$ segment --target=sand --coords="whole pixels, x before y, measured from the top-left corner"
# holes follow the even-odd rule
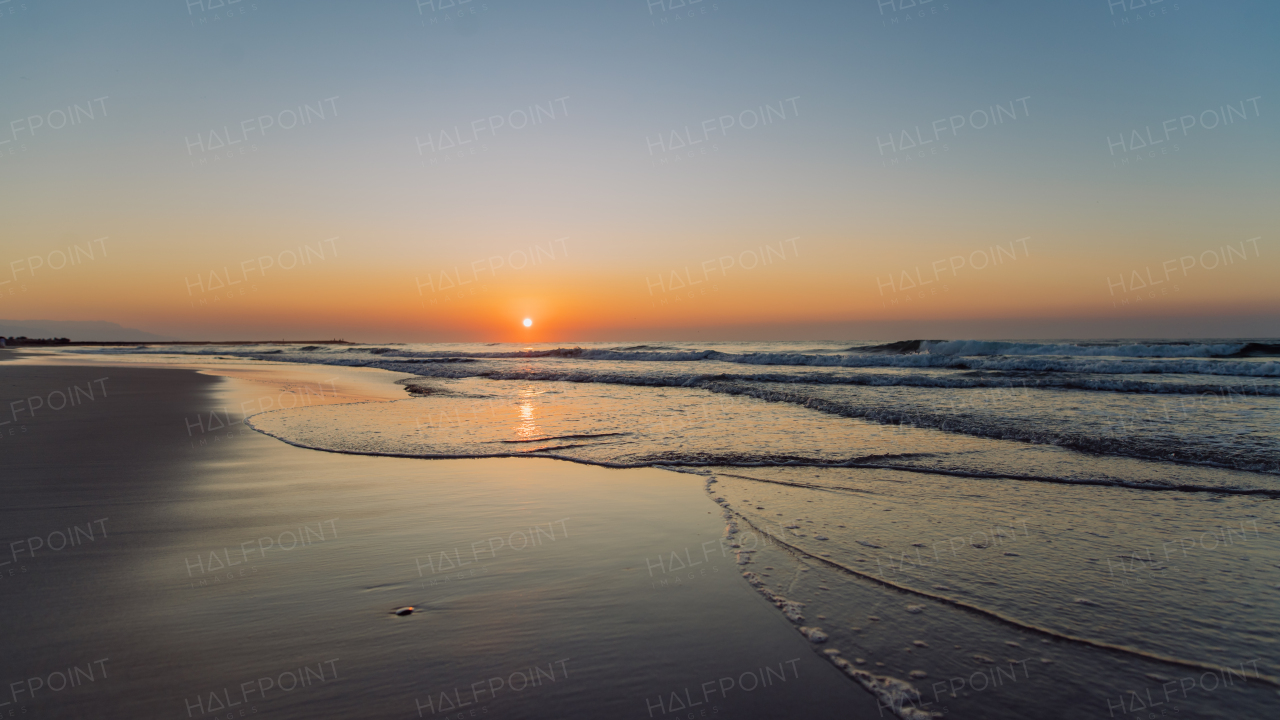
[[[1,485],[0,606],[6,618],[5,652],[0,657],[0,711],[3,717],[469,717],[535,718],[548,717],[872,717],[876,703],[815,651],[786,619],[743,580],[731,552],[721,550],[724,521],[698,477],[654,469],[613,470],[542,459],[432,460],[348,456],[296,448],[254,432],[238,421],[265,403],[372,401],[404,397],[393,373],[243,362],[193,369],[127,366],[118,362],[75,364],[12,351],[0,366]],[[672,554],[699,565],[673,571]]]

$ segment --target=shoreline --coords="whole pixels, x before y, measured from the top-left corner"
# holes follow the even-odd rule
[[[216,625],[285,627],[282,643],[307,633],[283,608],[292,607],[348,646],[366,648],[351,613],[397,617],[393,622],[431,623],[431,639],[416,646],[393,630],[381,638],[401,665],[429,664],[433,680],[497,657],[539,666],[548,680],[585,657],[596,674],[585,705],[550,699],[558,715],[634,715],[624,701],[663,678],[687,696],[655,699],[647,717],[790,716],[811,699],[815,718],[847,704],[828,672],[860,693],[852,705],[916,720],[938,710],[949,716],[1017,717],[1058,707],[1102,707],[1158,676],[1207,670],[1205,677],[1238,678],[1229,695],[1189,699],[1191,716],[1220,704],[1262,711],[1275,697],[1272,659],[1243,635],[1273,594],[1260,558],[1279,557],[1265,520],[1274,516],[1263,495],[1150,492],[1122,486],[1030,482],[960,473],[902,474],[917,468],[777,465],[681,468],[657,462],[638,468],[610,468],[603,460],[645,457],[631,433],[657,418],[647,399],[612,390],[602,404],[573,386],[467,380],[409,388],[420,376],[377,368],[173,354],[96,356],[38,352],[3,367],[103,373],[181,368],[212,386],[203,416],[183,417],[180,435],[198,491],[184,504],[207,548],[186,570],[215,576],[189,579],[188,593],[227,594],[286,585],[263,595],[274,611],[242,610],[236,619],[214,612]],[[780,709],[760,713],[724,705],[694,706],[689,672],[663,675],[671,658],[699,671],[747,658],[761,670],[795,658],[802,677],[824,687],[801,700],[778,688]],[[307,540],[356,561],[303,570],[291,581],[258,575],[253,536],[268,549]],[[1140,611],[1149,602],[1174,608],[1189,584],[1233,572],[1233,598],[1204,597],[1189,609],[1164,611],[1183,625],[1172,635]],[[898,442],[908,452],[947,453],[953,442],[926,429],[878,439],[820,428],[830,443],[867,450]],[[1138,557],[1136,550],[1209,527],[1238,535],[1220,550],[1215,539],[1178,558]],[[758,413],[705,425],[704,434],[733,424],[762,444],[777,433],[802,432],[809,414],[784,423]],[[474,403],[487,398],[481,421],[436,424],[431,403]],[[436,695],[421,717],[472,717],[456,684],[453,701]],[[413,450],[504,450],[511,441],[534,452],[444,459]],[[983,454],[976,464],[1035,464],[1040,453],[1015,445],[1004,455]],[[390,698],[409,692],[389,668],[360,682]],[[983,670],[1008,666],[1018,683],[990,695]],[[655,406],[661,412],[700,407],[689,391]],[[677,431],[657,437],[662,447],[680,448],[691,421],[673,422]],[[607,448],[592,460],[561,455],[572,447]],[[1198,610],[1212,603],[1221,625],[1197,625]],[[595,523],[589,547],[576,546],[583,517]],[[362,550],[350,545],[352,509],[358,510]],[[535,649],[570,647],[589,649],[533,659]],[[450,629],[446,663],[438,655],[442,619]],[[808,654],[772,657],[762,648],[796,647]],[[1016,552],[983,550],[1019,537]],[[296,592],[305,585],[326,599],[322,605]],[[365,656],[357,665],[382,667],[383,656]],[[243,528],[240,537],[222,535],[222,523]],[[494,626],[522,628],[514,642]],[[1136,501],[1154,522],[1135,520]],[[743,606],[743,579],[756,592]],[[573,463],[527,463],[527,456]],[[678,652],[644,651],[655,642]],[[946,544],[941,558],[927,539]],[[804,670],[807,657],[825,668]]]
[[[253,370],[260,376],[213,378],[208,372],[249,372],[222,366],[198,371],[62,360],[47,364],[28,356],[0,364],[5,400],[102,376],[105,395],[72,407],[37,413],[23,435],[5,438],[7,507],[0,514],[12,538],[52,537],[49,531],[86,523],[65,502],[102,520],[104,536],[47,556],[40,552],[0,587],[27,586],[4,593],[4,612],[20,621],[0,670],[12,680],[103,658],[97,680],[20,704],[26,710],[114,717],[165,714],[211,717],[214,700],[229,708],[240,683],[289,671],[311,678],[305,694],[260,690],[245,707],[285,716],[447,716],[438,687],[460,708],[468,687],[538,667],[539,692],[475,693],[466,711],[517,717],[573,716],[676,717],[672,692],[685,695],[753,673],[769,686],[711,694],[717,717],[870,715],[876,701],[811,649],[809,642],[746,582],[724,543],[723,519],[702,488],[706,478],[655,469],[617,470],[569,464],[341,457],[293,447],[247,429],[212,443],[194,446],[192,418],[261,398],[264,381],[273,390],[310,383],[305,366]],[[380,379],[362,384],[365,372],[344,373],[324,400],[377,399],[379,383],[388,394],[405,392],[383,370]],[[654,577],[656,557],[713,548],[694,575]],[[512,550],[534,526],[539,543]],[[86,588],[94,588],[94,608],[82,608]],[[410,604],[419,610],[400,618],[391,611]],[[439,553],[459,564],[450,573]]]
[[[275,340],[253,341],[242,340],[226,341],[181,341],[177,340],[155,341],[76,341],[60,342],[42,339],[33,339],[27,341],[6,345],[9,349],[74,347],[78,346],[99,347],[131,347],[158,346],[248,345],[361,345],[361,343],[338,339],[324,340]]]

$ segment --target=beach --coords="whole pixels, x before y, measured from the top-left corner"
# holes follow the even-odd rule
[[[14,362],[12,352],[0,368],[4,399],[5,576],[0,587],[7,624],[0,711],[7,717],[610,717],[826,717],[875,714],[875,700],[822,657],[768,601],[743,580],[734,550],[724,545],[725,519],[705,491],[705,478],[653,469],[613,470],[545,459],[427,460],[348,456],[295,448],[246,428],[233,408],[337,400],[376,402],[404,391],[388,371],[381,392],[363,384],[368,373],[324,369],[328,384],[302,366],[271,368],[248,380],[125,363],[39,364],[40,357]]]
[[[795,353],[785,346],[547,348],[292,345],[105,347],[23,351],[5,362],[7,475],[12,533],[7,600],[35,654],[10,655],[8,674],[32,678],[29,656],[53,666],[108,658],[122,680],[52,693],[19,683],[8,699],[13,707],[106,708],[120,716],[175,711],[190,717],[263,712],[328,716],[511,717],[1136,717],[1152,708],[1190,718],[1265,716],[1280,700],[1275,648],[1278,545],[1272,418],[1278,398],[1267,344],[1005,345],[964,355],[871,346]],[[61,544],[58,528],[77,539],[73,547],[31,555],[32,544]],[[305,678],[296,690],[278,690],[288,671]]]
[[[1280,255],[1275,251],[1279,2],[866,0],[774,3],[709,0],[332,2],[184,0],[166,3],[0,0],[0,197],[0,665],[0,719],[215,720],[1276,720],[1280,711]]]

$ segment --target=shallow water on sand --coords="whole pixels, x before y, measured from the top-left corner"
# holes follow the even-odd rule
[[[1212,717],[1229,709],[1277,707],[1280,558],[1273,479],[1236,470],[1082,454],[1071,450],[830,416],[794,405],[681,388],[651,389],[581,384],[439,379],[419,388],[420,397],[383,404],[338,405],[268,412],[250,418],[254,427],[292,443],[340,452],[432,456],[499,455],[546,457],[610,465],[654,465],[698,473],[714,480],[709,489],[758,552],[740,556],[740,567],[773,598],[805,603],[797,628],[819,628],[829,638],[814,647],[858,670],[911,684],[881,687],[881,701],[903,713],[944,711],[956,717],[1054,717],[1051,708],[1092,708],[1100,718],[1111,707],[1136,707],[1129,693],[1194,676],[1198,684],[1176,699],[1181,717]],[[1231,687],[1209,693],[1202,686],[1215,678]]]
[[[1280,342],[1274,340],[1018,342],[918,340],[904,343],[826,343],[588,344],[572,347],[489,344],[355,346],[165,346],[91,349],[96,354],[194,355],[385,369],[430,378],[471,378],[578,383],[645,388],[700,388],[725,395],[754,397],[808,407],[827,414],[938,429],[964,436],[1018,440],[1113,456],[1208,465],[1280,474]],[[815,443],[829,432],[815,424]]]
[[[934,477],[927,485],[903,479],[902,473],[882,469],[716,468],[711,489],[751,537],[748,570],[765,589],[806,605],[804,625],[820,626],[844,657],[865,659],[864,668],[914,682],[921,694],[920,708],[948,707],[956,717],[1103,717],[1122,705],[1128,713],[1145,702],[1148,686],[1160,697],[1160,684],[1188,678],[1187,694],[1166,702],[1181,717],[1264,717],[1276,708],[1276,654],[1279,547],[1274,530],[1277,518],[1273,499],[1254,496],[1217,497],[1110,487],[1072,487],[961,477]]]
[[[542,460],[430,461],[340,456],[292,448],[237,424],[208,432],[195,418],[262,398],[266,384],[118,367],[0,368],[5,401],[102,378],[96,398],[51,413],[39,409],[4,446],[3,541],[18,543],[18,561],[0,567],[0,611],[7,620],[0,662],[0,710],[15,717],[332,718],[373,717],[674,717],[672,694],[712,687],[710,696],[691,696],[720,718],[873,715],[873,701],[826,662],[760,597],[744,586],[728,551],[703,559],[695,573],[651,571],[645,560],[692,548],[719,547],[725,524],[697,478],[651,469],[618,471]],[[70,524],[97,534],[68,548],[57,540]],[[21,373],[24,395],[9,395]],[[330,388],[350,390],[340,376]],[[276,382],[273,397],[289,391]]]
[[[818,656],[873,694],[888,711],[910,719],[940,712],[949,717],[1267,717],[1280,710],[1280,527],[1275,502],[1280,493],[1280,376],[1275,343],[946,344],[864,347],[783,344],[520,349],[500,346],[419,346],[231,349],[233,356],[390,369],[410,374],[405,400],[274,409],[251,416],[252,427],[293,444],[332,452],[429,458],[485,457],[548,458],[615,467],[652,467],[699,475],[728,523],[735,571]],[[686,554],[645,563],[680,575],[697,559]]]

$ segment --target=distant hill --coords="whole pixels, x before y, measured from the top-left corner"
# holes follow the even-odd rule
[[[99,321],[6,320],[0,319],[0,337],[24,336],[35,338],[66,337],[73,341],[90,342],[145,341],[164,341],[177,339],[120,326],[115,323]]]

